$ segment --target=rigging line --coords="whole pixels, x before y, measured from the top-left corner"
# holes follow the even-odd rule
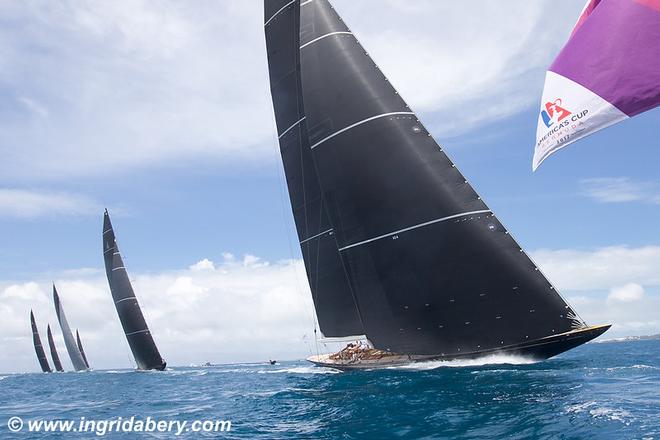
[[[303,303],[307,316],[308,322],[315,321],[310,313],[308,298],[303,292],[294,255],[290,231],[287,220],[283,184],[286,180],[283,174],[281,162],[281,157],[279,147],[279,141],[275,137],[277,130],[272,130],[273,135],[271,143],[276,147],[272,150],[275,158],[273,165],[276,171],[279,191],[282,220],[281,224],[283,229],[284,234],[287,238],[287,242],[289,250],[290,259],[296,283],[296,290]],[[276,127],[275,117],[273,112],[272,121],[272,125]]]
[[[309,138],[303,139],[302,123],[303,117],[300,123],[296,125],[299,133],[300,145],[300,168],[302,179],[303,210],[305,221],[305,233],[309,237],[309,223],[305,171],[303,156],[303,148],[309,145]],[[315,306],[318,292],[318,284],[319,280],[318,267],[318,263],[320,259],[320,243],[317,243],[317,255],[315,267],[310,272],[310,276],[314,276],[314,288],[311,292],[313,296],[312,307],[312,320],[314,332],[314,338],[317,355],[319,355],[318,334],[318,330],[320,326]],[[301,109],[302,90],[302,81],[300,72],[297,68],[296,79],[296,104],[298,115],[304,115],[304,107]],[[316,173],[316,166],[311,148],[308,157],[311,161],[311,165]],[[319,227],[323,212],[323,199],[321,195],[321,201],[319,209]],[[296,53],[297,62],[299,66],[301,54],[299,49]],[[296,28],[300,28],[300,13],[297,13],[298,21]],[[306,245],[308,252],[311,243],[307,242]],[[318,183],[318,172],[315,176]],[[298,37],[298,44],[300,43]]]
[[[321,245],[320,240],[316,243],[317,251],[315,269],[315,290],[316,294],[318,293],[319,275],[319,271],[320,251]],[[316,326],[320,328],[320,324],[318,322],[318,317],[315,313],[316,318],[315,327],[315,340],[317,352],[317,356],[319,355],[318,338],[316,330]],[[323,216],[324,208],[323,204],[324,200],[322,195],[320,199],[319,214],[319,219],[321,219],[322,214]],[[309,242],[308,246],[312,244]],[[320,227],[320,220],[319,225]]]
[[[304,107],[301,108],[302,90],[302,82],[300,73],[296,71],[296,103],[297,115],[302,116],[301,120],[294,126],[298,131],[300,141],[299,145],[300,149],[300,160],[303,203],[303,210],[305,222],[305,233],[309,235],[309,221],[307,199],[307,195],[305,183],[306,181],[303,157],[303,125],[306,118],[304,111]],[[306,297],[307,310],[310,312],[316,342],[317,338],[318,318],[316,315],[315,304],[312,299],[311,309],[308,302],[310,297]],[[297,21],[295,29],[300,29],[300,13],[298,9],[298,13],[294,17]],[[300,50],[296,51],[296,59],[298,66],[300,62]],[[307,276],[307,270],[305,266],[305,274],[311,291],[311,286],[310,281]],[[299,32],[298,34],[298,45],[299,43]],[[310,292],[313,296],[315,292]],[[304,255],[303,257],[303,265],[304,263]],[[301,238],[298,235],[298,240]]]

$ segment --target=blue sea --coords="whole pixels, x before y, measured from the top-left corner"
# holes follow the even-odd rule
[[[138,438],[319,439],[463,439],[542,438],[575,439],[660,439],[660,339],[587,344],[546,362],[531,363],[515,358],[492,358],[476,362],[432,362],[405,368],[344,373],[312,366],[304,361],[283,362],[273,366],[262,364],[239,364],[208,367],[174,367],[165,372],[140,372],[121,370],[78,373],[0,375],[0,439],[45,438]],[[83,432],[28,432],[28,425],[42,420],[73,420],[77,430],[81,421],[102,421],[100,430]],[[165,423],[175,421],[188,423],[180,432],[146,431],[148,421]],[[231,421],[230,431],[191,431],[194,420],[200,430],[204,421]],[[17,433],[10,432],[8,424],[11,417],[21,417],[22,427]],[[120,432],[122,421],[127,429],[135,429],[139,420],[146,430],[128,433]],[[103,423],[116,422],[111,431]],[[19,428],[18,422],[14,419],[12,429]]]

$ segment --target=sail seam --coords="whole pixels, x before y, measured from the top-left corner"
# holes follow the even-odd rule
[[[312,2],[314,0],[307,0],[300,4],[301,7],[308,4]]]
[[[300,244],[304,244],[304,243],[312,240],[321,236],[325,234],[333,231],[333,229],[331,228],[327,230],[308,238],[304,240],[300,241]]]
[[[125,336],[128,336],[140,333],[144,333],[149,332],[149,329],[146,329],[142,330],[129,333],[125,333]]]
[[[405,228],[386,234],[382,235],[366,240],[359,242],[340,248],[339,247],[339,251],[342,251],[358,246],[395,235],[413,230],[422,227],[469,215],[481,214],[486,213],[491,213],[491,210],[480,210],[478,211],[474,211],[457,214],[433,220],[416,225]]]
[[[320,40],[333,35],[353,35],[352,32],[344,31],[335,31],[337,32],[333,32],[326,34],[325,34],[310,41],[300,46],[300,50]]]
[[[288,128],[281,134],[278,137],[279,140],[291,130],[299,124],[304,120],[307,118],[305,116],[303,117],[293,124]]]
[[[126,268],[124,266],[120,266],[112,269],[113,272],[117,270],[124,269]]]
[[[103,234],[105,234],[112,231],[112,228],[104,231],[103,230]]]
[[[124,298],[115,302],[115,304],[117,304],[124,301],[131,299],[138,299],[134,296],[130,297]]]
[[[389,116],[400,115],[414,115],[414,112],[391,112],[374,116],[357,122],[334,133],[330,135],[318,142],[314,144],[310,147],[312,149],[332,138],[349,130],[365,123],[381,118]]]
[[[265,27],[279,14],[289,6],[296,2],[298,0],[293,0],[286,4],[276,12],[265,22],[264,27]]]

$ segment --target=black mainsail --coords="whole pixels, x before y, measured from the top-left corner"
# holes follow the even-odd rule
[[[31,309],[30,314],[31,327],[33,339],[33,343],[35,350],[42,372],[52,372],[47,359],[45,352],[43,348],[34,316],[33,312]]]
[[[52,334],[51,329],[48,323],[47,330],[47,337],[49,345],[50,351],[54,366],[56,371],[63,372],[64,370],[61,363]]]
[[[88,369],[88,366],[83,357],[78,347],[69,325],[61,302],[57,291],[55,285],[53,285],[53,297],[56,314],[63,336],[66,348],[75,371],[83,371]]]
[[[82,344],[79,333],[79,332],[76,328],[76,339],[77,345],[84,361],[87,367],[88,368],[89,368],[89,364],[84,350]]]
[[[479,196],[382,73],[327,0],[265,0],[265,30],[273,101],[282,155],[293,209],[319,321],[330,311],[356,324],[376,348],[405,355],[450,358],[479,355],[496,351],[522,352],[543,359],[585,342],[604,332],[609,326],[588,327],[569,306]],[[322,268],[313,263],[319,259],[330,259],[336,253],[345,276],[346,290],[324,284]],[[336,337],[353,333],[338,329]],[[324,219],[315,223],[307,223],[310,217]],[[324,291],[323,303],[316,299]],[[313,215],[310,200],[316,203]]]
[[[104,214],[103,231],[103,250],[106,272],[111,292],[119,318],[132,353],[140,370],[165,370],[166,364],[160,354],[145,320],[134,292],[118,247],[107,209]]]

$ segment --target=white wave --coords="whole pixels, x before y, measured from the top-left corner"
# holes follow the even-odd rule
[[[604,406],[598,406],[597,401],[590,401],[577,404],[566,407],[566,412],[571,413],[580,414],[578,413],[588,412],[591,417],[597,419],[604,419],[621,422],[627,425],[629,425],[633,419],[632,413],[626,410],[619,408],[612,408]]]
[[[0,380],[3,380],[9,377],[10,376],[0,376]]]
[[[632,420],[632,415],[629,411],[621,409],[602,407],[598,408],[595,408],[589,411],[590,415],[594,418],[605,418],[609,420],[619,421],[625,423],[626,425],[630,424],[631,418]]]
[[[280,369],[260,370],[256,373],[263,374],[280,374],[284,373],[291,374],[337,374],[341,372],[335,369],[319,367],[315,366],[303,366],[299,367],[295,367]]]
[[[167,368],[164,372],[169,375],[180,376],[178,375],[199,376],[203,376],[208,374],[211,370],[206,367],[203,369],[187,369],[183,370]],[[163,373],[156,370],[149,370],[149,372],[154,372],[162,374]]]
[[[237,368],[227,369],[217,369],[215,368],[209,371],[216,373],[245,373],[247,374],[252,373],[256,373],[257,371],[258,370],[244,369]]]
[[[445,367],[453,368],[462,367],[475,367],[491,365],[501,365],[505,364],[512,365],[524,365],[537,363],[538,361],[522,356],[516,355],[496,354],[473,359],[444,360],[440,360],[417,362],[399,366],[387,367],[391,369],[430,370]]]
[[[632,366],[629,368],[644,369],[659,369],[659,367],[642,364],[636,364]]]
[[[639,340],[639,338],[637,337],[618,337],[620,338],[603,339],[599,339],[587,342],[589,343],[598,344],[605,343],[626,342],[630,341]]]
[[[636,365],[629,366],[625,366],[613,367],[605,368],[606,371],[616,371],[620,370],[637,369],[645,369],[656,370],[660,369],[659,367],[652,366],[643,364],[634,364]]]
[[[585,402],[577,404],[567,406],[565,410],[568,413],[580,413],[597,404],[596,403],[595,401],[587,401],[589,402]]]

